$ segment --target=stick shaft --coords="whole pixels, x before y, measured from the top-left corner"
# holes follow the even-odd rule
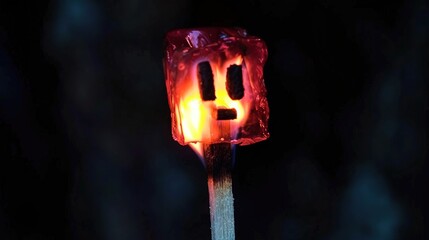
[[[234,213],[232,183],[231,168],[232,170],[232,155],[231,144],[227,143],[218,143],[216,144],[211,144],[204,147],[204,156],[207,165],[209,198],[211,227],[212,240],[235,240]]]

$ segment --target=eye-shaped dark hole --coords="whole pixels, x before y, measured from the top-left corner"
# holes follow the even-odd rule
[[[200,94],[203,101],[215,100],[216,98],[214,84],[214,80],[212,70],[209,62],[207,61],[203,61],[205,62],[200,62],[197,66],[197,78],[198,78]]]
[[[228,94],[229,95],[231,99],[236,100],[243,98],[244,94],[243,80],[242,73],[242,67],[243,66],[234,64],[229,66],[227,70],[226,83],[226,87]]]

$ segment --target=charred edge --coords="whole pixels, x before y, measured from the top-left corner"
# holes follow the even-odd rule
[[[215,100],[216,99],[215,92],[213,75],[211,67],[209,62],[207,61],[203,61],[205,62],[200,62],[197,67],[197,78],[198,76],[200,94],[203,101]]]
[[[234,64],[227,68],[227,74],[226,87],[228,94],[229,95],[231,99],[236,100],[243,98],[244,94],[243,80],[242,73],[242,67],[243,66]]]
[[[236,119],[237,117],[237,111],[234,109],[218,109],[217,112],[217,120],[229,120]]]

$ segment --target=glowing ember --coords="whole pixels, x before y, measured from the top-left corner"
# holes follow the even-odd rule
[[[246,30],[239,28],[200,28],[196,29],[182,29],[169,32],[166,37],[166,49],[164,61],[164,67],[169,103],[172,119],[172,137],[182,145],[189,145],[202,157],[202,144],[208,144],[225,142],[234,144],[247,145],[267,139],[269,135],[267,127],[269,115],[269,110],[263,76],[263,69],[267,56],[267,49],[265,43],[259,38],[247,35]]]

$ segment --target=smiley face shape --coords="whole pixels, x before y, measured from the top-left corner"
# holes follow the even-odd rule
[[[269,137],[268,128],[269,109],[263,75],[263,69],[267,56],[266,44],[259,38],[252,36],[248,36],[246,30],[239,28],[199,28],[197,29],[182,29],[169,32],[166,37],[166,50],[164,60],[164,69],[169,103],[172,119],[172,128],[173,138],[181,144],[185,145],[191,142],[219,142],[224,141],[242,145],[250,144],[264,140]]]

